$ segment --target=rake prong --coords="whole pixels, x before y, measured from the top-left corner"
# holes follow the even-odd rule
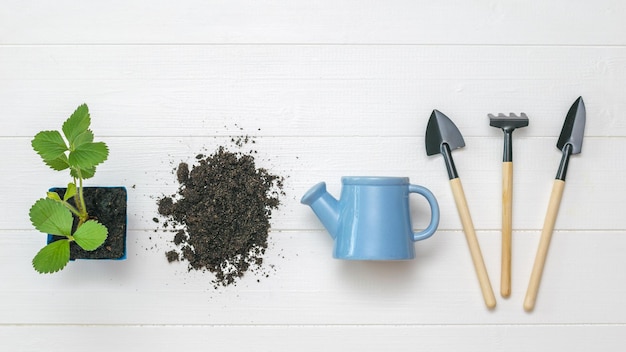
[[[508,131],[512,132],[515,128],[519,128],[527,126],[529,120],[526,114],[522,113],[518,115],[514,113],[510,113],[508,116],[502,113],[497,114],[499,115],[487,114],[490,119],[490,126],[497,127],[502,129],[506,132]]]

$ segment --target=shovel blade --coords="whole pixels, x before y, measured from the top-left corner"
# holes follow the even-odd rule
[[[464,140],[456,125],[444,114],[437,110],[433,110],[428,122],[425,136],[426,150],[428,156],[441,153],[441,148],[443,144],[447,144],[450,150],[461,148],[465,146]]]
[[[570,108],[567,114],[561,133],[557,142],[557,146],[561,151],[567,144],[571,144],[571,154],[576,154],[581,153],[584,131],[586,120],[586,109],[582,97],[579,97]]]

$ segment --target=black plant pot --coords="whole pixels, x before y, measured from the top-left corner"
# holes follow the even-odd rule
[[[100,247],[93,251],[86,251],[81,248],[74,242],[70,242],[70,260],[81,259],[108,259],[121,260],[126,259],[127,206],[127,192],[125,187],[84,187],[83,192],[86,205],[90,218],[96,220],[108,228],[108,236],[104,243]],[[51,188],[50,192],[57,192],[62,198],[67,188]],[[64,237],[48,235],[48,244]],[[74,222],[75,227],[78,221],[75,217]],[[74,205],[73,200],[68,201]]]

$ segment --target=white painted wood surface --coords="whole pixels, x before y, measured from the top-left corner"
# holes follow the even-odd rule
[[[626,106],[626,42],[626,4],[621,1],[437,1],[144,1],[110,1],[99,4],[67,0],[51,2],[3,1],[0,10],[0,181],[6,185],[0,220],[0,343],[4,351],[141,350],[352,350],[410,349],[456,351],[623,351],[626,347],[626,220],[624,216],[626,128],[623,117]],[[273,216],[267,276],[248,275],[236,286],[213,290],[207,273],[186,272],[185,264],[167,264],[163,253],[172,246],[170,234],[157,229],[155,197],[177,190],[172,168],[243,133],[255,136],[259,164],[287,177],[283,207]],[[28,224],[28,208],[51,185],[64,184],[65,177],[48,170],[29,146],[36,131],[54,128],[83,101],[90,105],[95,133],[109,144],[112,153],[90,184],[127,186],[129,193],[129,258],[123,262],[77,262],[54,276],[40,276],[31,269],[30,261],[45,239]],[[341,175],[403,175],[435,192],[442,211],[440,230],[433,238],[416,244],[417,260],[399,263],[342,262],[331,258],[332,242],[311,211],[298,200],[315,183],[326,180],[330,192],[339,195]],[[513,291],[509,299],[499,298],[495,311],[485,310],[441,158],[424,155],[425,124],[434,107],[449,115],[463,132],[467,147],[454,152],[493,287],[499,287],[501,132],[488,126],[487,112],[527,112],[531,124],[514,135]],[[572,158],[566,188],[535,312],[524,313],[522,303],[560,153],[554,146],[569,105],[582,94],[588,114],[583,153]],[[411,199],[416,227],[426,226],[428,210],[424,200]],[[69,335],[78,337],[75,345],[68,345]]]

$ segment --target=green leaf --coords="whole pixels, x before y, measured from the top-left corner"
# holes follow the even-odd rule
[[[60,133],[57,131],[40,131],[34,138],[31,142],[33,148],[42,158],[45,162],[52,161],[57,159],[66,152],[68,148]]]
[[[47,192],[47,198],[57,201],[61,201],[61,199],[58,193],[54,192]]]
[[[31,208],[29,213],[30,219],[34,227],[38,230],[45,233],[66,236],[70,236],[73,222],[73,218],[71,212],[62,204],[49,198],[44,198],[38,200]]]
[[[66,201],[72,197],[77,193],[77,188],[75,184],[73,183],[68,183],[68,185],[66,191],[64,195],[63,200]]]
[[[96,169],[95,167],[90,167],[92,168],[80,169],[80,176],[76,168],[72,168],[70,172],[71,176],[75,178],[79,178],[86,179],[92,178],[95,175]]]
[[[94,143],[90,143],[82,144],[72,151],[70,152],[69,159],[70,166],[81,169],[85,169],[93,167],[105,161],[108,156],[108,148],[104,142],[96,142]]]
[[[78,107],[70,117],[63,123],[62,130],[65,136],[71,145],[75,145],[75,139],[81,134],[85,132],[89,128],[90,124],[90,117],[88,108],[86,104],[83,104]]]
[[[88,251],[91,251],[96,249],[102,245],[106,239],[108,235],[108,231],[106,227],[98,222],[94,220],[89,220],[82,224],[76,231],[73,236],[77,244],[82,248]]]
[[[64,268],[70,260],[70,243],[68,239],[63,239],[51,243],[41,249],[35,256],[32,261],[33,268],[40,273],[54,273]]]
[[[69,166],[68,158],[65,154],[61,154],[58,158],[50,160],[44,160],[45,163],[54,170],[59,171],[66,170]]]
[[[87,130],[82,133],[78,135],[77,135],[72,144],[72,146],[74,149],[84,144],[93,142],[94,138],[93,132],[91,130]]]

